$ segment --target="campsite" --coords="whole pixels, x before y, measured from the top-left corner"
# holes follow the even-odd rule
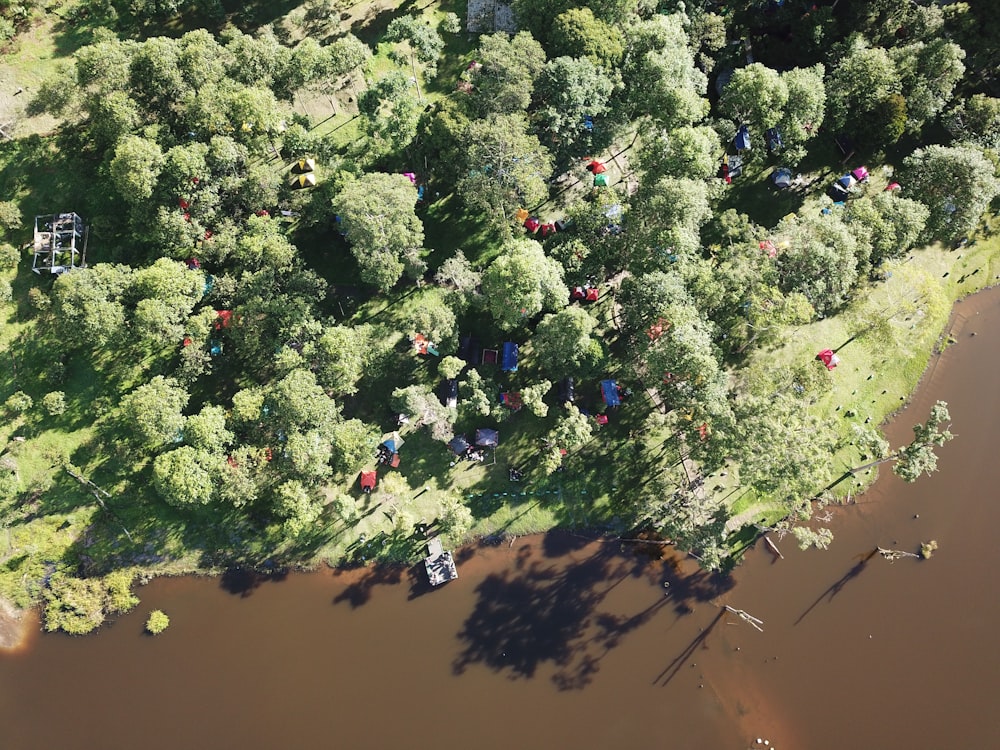
[[[132,582],[182,572],[411,563],[475,540],[563,527],[625,539],[640,531],[691,555],[709,571],[728,571],[765,528],[792,533],[803,546],[827,547],[834,534],[813,513],[863,492],[882,466],[910,480],[934,470],[934,445],[887,446],[876,428],[904,404],[937,351],[952,302],[997,280],[998,100],[990,94],[991,58],[969,36],[985,7],[888,3],[886,14],[778,3],[502,3],[354,4],[314,0],[288,8],[180,2],[172,16],[155,4],[67,4],[61,16],[12,19],[6,71],[23,91],[6,99],[0,156],[2,248],[0,370],[0,503],[6,530],[0,595],[21,607],[42,606],[47,629],[81,633],[136,605]],[[925,433],[945,441],[948,419],[925,416]]]

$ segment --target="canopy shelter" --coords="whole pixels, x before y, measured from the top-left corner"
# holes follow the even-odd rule
[[[773,152],[778,150],[783,147],[783,141],[781,133],[777,127],[767,129],[766,133],[767,147],[769,151]]]
[[[405,442],[401,437],[398,431],[393,431],[382,434],[381,442],[380,444],[386,448],[392,453],[396,453]]]
[[[851,174],[858,182],[864,182],[869,179],[869,172],[865,166],[860,166],[852,171]]]
[[[600,382],[602,397],[605,404],[610,407],[616,407],[621,404],[619,388],[616,380],[608,379]]]
[[[317,183],[316,178],[314,173],[310,172],[305,174],[294,175],[290,181],[290,187],[293,189],[302,189],[314,187]]]
[[[839,357],[830,349],[825,349],[818,352],[817,357],[824,365],[829,370],[834,370],[840,362]]]
[[[86,268],[86,253],[89,230],[84,224],[82,218],[74,213],[60,213],[60,214],[36,216],[34,224],[32,271],[37,274],[47,272],[57,275],[78,268]]]
[[[603,174],[607,169],[605,165],[600,161],[595,159],[590,162],[587,166],[586,169],[595,175]]]
[[[780,188],[787,188],[791,186],[792,182],[792,171],[786,168],[779,168],[772,173],[771,178],[775,185]]]
[[[609,185],[609,182],[606,174],[602,173],[594,176],[593,185],[596,187],[605,187]]]
[[[439,538],[436,537],[427,542],[428,556],[423,560],[428,576],[428,580],[433,587],[458,578],[457,568],[451,552],[445,551]]]
[[[504,342],[502,349],[501,366],[501,370],[505,372],[514,372],[518,370],[518,365],[519,349],[517,344],[513,342]]]
[[[558,383],[558,398],[560,403],[573,403],[575,400],[575,387],[574,378],[568,376]]]
[[[369,493],[376,487],[377,481],[377,473],[373,470],[369,471],[363,470],[360,474],[360,484],[362,491]]]
[[[315,160],[312,158],[304,158],[297,160],[292,166],[290,171],[294,174],[305,174],[313,172],[315,169]]]
[[[456,456],[462,456],[472,447],[463,435],[457,435],[448,442],[448,446]]]
[[[499,439],[498,431],[493,429],[483,428],[476,430],[475,437],[475,445],[481,447],[497,447]]]
[[[748,126],[744,125],[741,125],[734,139],[734,146],[738,151],[749,150],[751,149],[751,141]]]
[[[541,225],[541,222],[535,217],[529,217],[524,223],[524,227],[529,233],[533,233],[537,231]]]

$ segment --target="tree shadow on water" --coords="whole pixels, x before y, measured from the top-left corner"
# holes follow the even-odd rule
[[[263,572],[246,567],[237,566],[226,569],[220,579],[220,587],[229,593],[244,598],[248,597],[259,587],[264,583],[271,582],[280,582],[287,578],[288,573],[287,569],[276,569],[272,571]]]
[[[353,609],[361,606],[370,600],[373,589],[379,585],[393,585],[401,582],[404,569],[398,566],[391,566],[379,565],[364,569],[359,579],[346,586],[344,590],[333,599],[334,604],[348,602]]]
[[[711,599],[723,590],[709,575],[692,574],[690,584],[681,583],[665,597],[657,585],[664,577],[664,567],[637,556],[622,555],[615,546],[604,545],[582,560],[572,561],[561,567],[531,557],[525,549],[519,550],[516,569],[500,571],[487,577],[476,589],[478,600],[458,635],[464,647],[453,662],[454,673],[461,674],[477,663],[514,680],[532,678],[543,665],[556,668],[551,679],[559,690],[584,689],[599,670],[601,660],[629,634],[648,622],[665,608],[678,606],[678,598]],[[603,601],[627,578],[647,578],[651,586],[648,603],[636,612],[621,614],[602,609]]]
[[[874,549],[869,552],[858,556],[858,562],[847,571],[843,576],[828,587],[799,617],[793,625],[797,625],[825,599],[829,602],[843,589],[846,584],[860,575],[865,569],[872,558],[878,553],[878,549]]]

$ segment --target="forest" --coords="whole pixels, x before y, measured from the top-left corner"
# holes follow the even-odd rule
[[[1000,111],[996,72],[1000,26],[989,3],[592,0],[453,1],[231,3],[223,0],[80,0],[46,5],[31,1],[0,6],[0,233],[0,596],[21,607],[43,606],[46,628],[80,634],[137,605],[134,585],[156,575],[244,568],[273,573],[317,565],[410,564],[421,558],[428,533],[460,546],[556,527],[675,546],[711,570],[728,570],[763,530],[823,549],[833,541],[826,505],[852,501],[884,463],[908,482],[935,468],[934,448],[950,438],[947,407],[939,403],[906,446],[889,446],[877,427],[906,401],[931,358],[951,341],[946,328],[952,302],[999,279]]]

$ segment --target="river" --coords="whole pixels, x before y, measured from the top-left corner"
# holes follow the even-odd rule
[[[356,748],[416,747],[543,748],[633,746],[707,750],[756,747],[757,737],[780,749],[996,747],[1000,718],[992,705],[1000,692],[1000,657],[993,638],[1000,605],[992,585],[998,561],[1000,407],[996,373],[1000,358],[1000,291],[992,290],[957,304],[952,327],[959,341],[936,360],[910,405],[888,429],[893,445],[902,444],[936,398],[948,401],[957,438],[940,450],[939,472],[908,486],[888,473],[855,504],[832,509],[833,548],[799,552],[789,537],[779,542],[783,561],[760,548],[728,580],[707,576],[684,560],[651,561],[607,543],[558,532],[460,552],[460,580],[430,591],[419,569],[327,571],[269,580],[236,573],[222,578],[159,579],[142,589],[140,608],[85,639],[36,634],[21,651],[0,655],[0,745],[5,750],[64,748],[263,748],[321,746]],[[889,562],[872,552],[877,545],[912,550],[931,538],[940,544],[933,559]],[[170,629],[156,638],[143,635],[145,616],[158,607],[171,616]],[[763,633],[720,608],[721,603],[744,609],[763,621]]]

